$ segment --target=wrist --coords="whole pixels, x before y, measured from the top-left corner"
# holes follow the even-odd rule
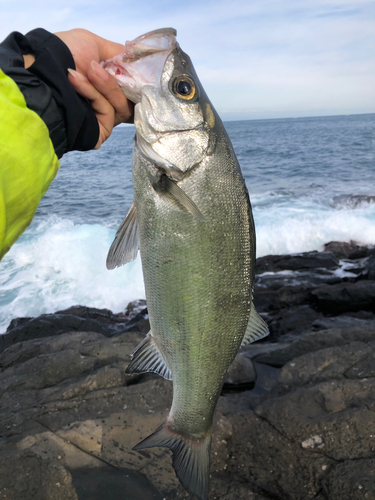
[[[29,68],[35,61],[35,55],[33,54],[24,54],[23,56],[25,69]]]

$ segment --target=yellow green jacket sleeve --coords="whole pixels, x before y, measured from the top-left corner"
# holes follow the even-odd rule
[[[27,108],[24,96],[14,81],[0,70],[0,215],[0,259],[6,253],[31,222],[39,203],[55,176],[59,167],[59,162],[49,135],[49,130],[41,118],[33,111]]]
[[[17,32],[11,33],[0,45],[0,260],[28,226],[32,219],[40,201],[57,173],[61,156],[69,151],[76,150],[84,151],[94,148],[99,136],[99,126],[94,112],[88,102],[75,92],[69,81],[67,68],[75,68],[74,59],[67,46],[56,36],[39,28],[24,35]],[[25,69],[23,55],[32,53],[36,60],[29,68]]]

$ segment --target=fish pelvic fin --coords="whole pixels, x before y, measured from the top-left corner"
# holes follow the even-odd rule
[[[114,269],[134,260],[137,256],[139,245],[139,229],[136,206],[135,202],[133,202],[126,216],[120,226],[115,236],[115,238],[111,246],[107,258],[106,263],[107,269]]]
[[[208,500],[209,482],[210,454],[212,434],[210,430],[206,435],[199,439],[192,439],[177,433],[172,429],[170,424],[167,419],[156,431],[133,448],[133,450],[140,450],[145,448],[158,447],[167,447],[173,452],[172,463],[174,469],[177,477],[184,488],[190,493],[200,500]]]
[[[243,346],[247,344],[261,339],[265,337],[269,334],[269,329],[267,325],[264,320],[260,317],[255,308],[254,304],[252,302],[251,307],[251,311],[249,320],[248,324],[241,346]]]
[[[153,372],[158,374],[168,380],[172,380],[172,374],[159,350],[155,340],[150,331],[147,335],[132,353],[132,359],[125,372],[129,374],[134,373],[138,373]]]

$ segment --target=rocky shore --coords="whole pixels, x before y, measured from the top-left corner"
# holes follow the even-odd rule
[[[230,369],[216,412],[213,438],[210,500],[375,500],[375,250],[355,244],[331,242],[324,251],[282,256],[269,256],[258,259],[255,289],[256,308],[270,325],[270,336],[241,350]],[[132,351],[148,331],[146,302],[131,303],[123,314],[77,306],[52,314],[14,320],[0,340],[0,498],[10,500],[169,500],[190,498],[174,476],[169,449],[157,448],[135,452],[132,447],[156,429],[167,415],[171,400],[171,383],[155,375],[126,375],[125,371]]]

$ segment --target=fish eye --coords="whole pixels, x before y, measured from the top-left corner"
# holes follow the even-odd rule
[[[176,95],[180,98],[186,100],[191,100],[195,96],[196,92],[196,87],[194,82],[191,78],[186,75],[178,76],[173,83],[173,90]]]

